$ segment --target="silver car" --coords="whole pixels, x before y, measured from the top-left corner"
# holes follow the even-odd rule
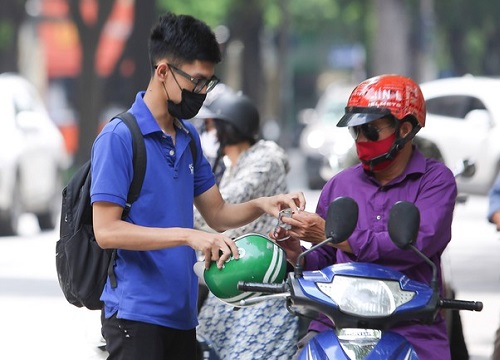
[[[57,222],[60,210],[60,200],[62,185],[62,177],[70,162],[60,131],[49,117],[45,107],[34,86],[21,76],[11,73],[0,74],[0,235],[16,235],[18,230],[20,215],[26,212],[33,213],[37,218],[41,230],[54,228]]]

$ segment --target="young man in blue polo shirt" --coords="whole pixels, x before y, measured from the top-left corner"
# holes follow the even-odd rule
[[[193,271],[197,250],[204,253],[207,267],[214,260],[220,268],[231,255],[238,259],[237,249],[232,240],[224,235],[193,230],[193,202],[212,229],[220,231],[241,226],[250,222],[265,213],[277,216],[280,209],[290,207],[305,209],[305,200],[302,193],[290,194],[256,199],[242,204],[228,204],[222,199],[209,164],[202,154],[199,137],[193,125],[186,121],[196,115],[209,91],[217,84],[218,80],[214,75],[215,66],[222,59],[214,34],[206,24],[189,16],[178,16],[170,13],[161,17],[152,30],[149,41],[149,52],[152,74],[147,90],[138,94],[129,111],[135,115],[144,138],[147,154],[146,174],[140,195],[124,222],[121,217],[133,175],[131,134],[124,122],[116,119],[107,124],[94,143],[92,154],[92,182],[91,197],[96,239],[101,247],[118,249],[114,270],[118,286],[114,288],[107,284],[101,297],[105,304],[102,330],[111,359],[196,359],[197,291],[198,279]],[[199,150],[195,159],[190,149],[191,137]]]

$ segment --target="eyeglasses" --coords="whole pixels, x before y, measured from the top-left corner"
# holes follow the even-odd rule
[[[360,132],[362,132],[365,137],[370,141],[378,141],[379,139],[379,134],[382,130],[390,127],[394,127],[393,123],[389,125],[384,127],[378,127],[372,124],[367,123],[369,124],[358,125],[360,126],[347,127],[351,135],[356,141],[358,137]]]
[[[206,86],[206,93],[210,92],[220,81],[214,74],[210,79],[204,78],[197,78],[193,77],[181,70],[171,64],[167,64],[170,70],[180,75],[191,82],[194,86],[193,93],[200,93]],[[174,79],[176,80],[174,74]]]

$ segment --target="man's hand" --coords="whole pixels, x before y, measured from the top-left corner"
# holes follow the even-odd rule
[[[268,214],[278,218],[280,210],[288,208],[292,209],[292,211],[304,211],[306,204],[305,195],[301,192],[294,192],[296,193],[282,194],[258,199],[264,201],[261,205],[261,209]]]
[[[314,244],[319,243],[326,239],[324,234],[325,230],[325,220],[317,214],[306,211],[298,211],[293,213],[291,217],[282,217],[283,222],[291,225],[293,227],[288,232],[289,235]]]
[[[299,211],[293,213],[291,217],[283,217],[281,222],[289,224],[292,226],[290,230],[286,234],[291,236],[310,243],[314,245],[318,244],[326,240],[325,231],[325,220],[317,214],[306,211]],[[348,241],[347,240],[337,244],[330,243],[329,245],[339,249],[345,252],[351,253],[353,252]]]
[[[218,269],[221,269],[226,261],[232,256],[236,259],[239,259],[239,254],[237,246],[233,240],[221,234],[204,232],[204,231],[193,230],[193,234],[188,241],[188,243],[193,249],[201,251],[204,255],[205,261],[205,267],[207,270],[210,266],[211,261],[216,261]]]
[[[291,263],[294,267],[296,264],[297,258],[302,251],[302,247],[301,247],[299,239],[288,236],[286,230],[282,228],[277,229],[279,230],[273,230],[267,235],[280,246],[285,250],[286,254],[287,261]]]
[[[286,252],[288,261],[294,266],[296,266],[297,258],[303,251],[303,250],[300,244],[300,239],[315,244],[325,240],[324,232],[325,222],[319,215],[305,211],[293,211],[290,217],[286,216],[281,218],[282,222],[291,226],[291,230],[286,230],[282,227],[278,227],[269,234],[270,238],[277,242]],[[285,240],[279,241],[282,239],[287,239]]]

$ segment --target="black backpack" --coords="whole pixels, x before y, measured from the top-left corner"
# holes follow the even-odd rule
[[[89,159],[72,177],[62,192],[62,205],[60,229],[60,238],[56,244],[56,268],[60,286],[68,302],[78,307],[85,307],[92,310],[102,309],[103,304],[100,298],[109,274],[111,286],[115,288],[117,284],[113,269],[116,250],[100,248],[95,239],[93,230],[92,209],[90,202],[91,168]],[[128,126],[132,134],[133,148],[133,163],[134,173],[127,198],[127,203],[122,216],[123,220],[128,214],[132,204],[139,196],[144,178],[146,165],[146,151],[142,134],[132,113],[126,112],[116,116]],[[189,144],[194,164],[197,157],[197,148],[191,133],[189,133],[191,139]]]
[[[90,159],[73,175],[62,192],[62,206],[60,228],[60,238],[56,244],[56,268],[60,286],[68,302],[78,307],[85,307],[92,310],[101,310],[104,304],[99,300],[109,274],[112,287],[117,287],[113,269],[116,250],[100,248],[95,239],[93,230],[92,207],[90,202],[91,170]],[[128,127],[132,134],[133,148],[133,164],[134,172],[122,218],[125,218],[130,210],[132,204],[138,197],[141,190],[146,168],[146,151],[142,134],[134,116],[128,112],[117,115]]]

